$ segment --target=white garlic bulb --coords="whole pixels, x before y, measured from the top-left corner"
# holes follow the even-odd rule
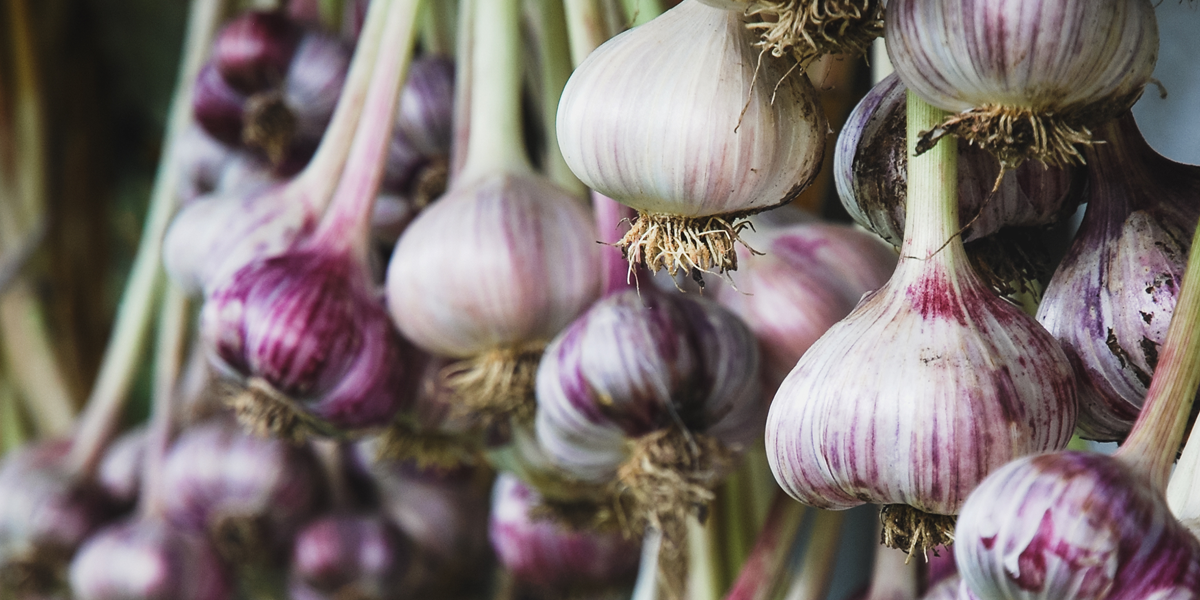
[[[652,270],[731,270],[737,267],[732,242],[737,239],[736,218],[781,205],[795,198],[814,178],[821,164],[828,128],[811,83],[800,72],[790,72],[784,61],[759,61],[760,53],[740,14],[687,0],[653,21],[615,37],[588,56],[568,81],[560,101],[557,123],[559,143],[568,167],[589,187],[639,211],[639,218],[621,245],[631,260],[644,261]]]

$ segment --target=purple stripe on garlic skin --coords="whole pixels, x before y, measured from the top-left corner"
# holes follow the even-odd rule
[[[809,347],[830,327],[849,313],[865,294],[882,286],[895,268],[896,253],[872,235],[846,226],[818,224],[803,224],[765,230],[750,243],[765,253],[757,256],[739,247],[739,270],[735,288],[721,285],[716,294],[717,301],[743,319],[758,338],[764,362],[764,390],[774,391]]]
[[[387,301],[393,320],[407,338],[430,353],[459,358],[469,357],[494,348],[550,339],[593,301],[599,291],[596,236],[593,221],[578,201],[550,182],[537,176],[496,173],[475,181],[456,183],[442,198],[421,213],[400,238],[387,271]]]
[[[577,590],[581,588],[607,588],[631,583],[637,572],[639,559],[639,542],[625,537],[618,531],[599,532],[586,530],[573,530],[552,521],[531,519],[529,511],[541,502],[540,496],[510,473],[501,473],[496,480],[492,497],[492,509],[488,527],[491,544],[499,562],[520,582],[553,591]]]
[[[422,156],[443,156],[449,154],[452,135],[452,120],[455,74],[455,62],[448,57],[433,55],[414,60],[400,98],[397,110],[395,135],[404,139],[406,143]]]
[[[953,549],[964,581],[979,600],[1020,599],[1035,600],[1125,600],[1195,598],[1200,590],[1200,543],[1170,514],[1164,498],[1141,472],[1112,457],[1092,453],[1066,452],[1019,459],[997,471],[973,492],[960,513]]]
[[[175,528],[156,518],[142,518],[105,528],[89,539],[81,548],[70,566],[70,580],[73,597],[79,600],[226,600],[235,597],[232,579],[209,542],[203,536]]]
[[[1076,238],[1051,279],[1038,312],[1038,320],[1057,337],[1074,362],[1080,382],[1080,432],[1089,439],[1120,440],[1129,431],[1143,403],[1175,305],[1195,224],[1200,215],[1200,167],[1175,163],[1154,152],[1143,139],[1131,114],[1127,113],[1097,133],[1105,142],[1084,151],[1088,161],[1088,208]]]
[[[838,138],[833,172],[841,204],[858,224],[874,232],[897,248],[903,239],[908,158],[905,153],[906,89],[898,77],[893,73],[877,84],[856,106]],[[1049,225],[1070,215],[1079,205],[1083,171],[1076,167],[1050,168],[1037,161],[1029,161],[1004,175],[996,192],[992,192],[1000,167],[989,153],[959,138],[958,180],[960,224],[967,227],[963,240],[968,242],[992,235],[1004,227]]]
[[[762,421],[763,402],[757,380],[758,350],[752,334],[733,314],[711,302],[689,296],[669,295],[648,288],[614,293],[596,303],[548,346],[538,370],[537,393],[539,406],[536,425],[539,442],[553,459],[582,480],[599,483],[611,479],[629,451],[627,440],[673,425],[677,420],[691,432],[711,434],[734,449],[756,437]]]

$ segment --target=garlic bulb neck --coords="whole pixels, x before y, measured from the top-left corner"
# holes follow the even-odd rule
[[[965,264],[966,257],[959,232],[959,215],[957,177],[958,154],[956,145],[949,142],[937,145],[922,156],[913,156],[920,133],[944,117],[944,112],[920,100],[909,91],[907,127],[907,136],[910,159],[909,168],[907,214],[901,251],[902,262],[931,261],[950,266]]]

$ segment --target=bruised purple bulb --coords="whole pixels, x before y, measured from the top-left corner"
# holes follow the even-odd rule
[[[362,515],[335,514],[323,517],[311,522],[297,535],[292,548],[289,586],[292,597],[304,600],[351,598],[366,600],[399,600],[412,597],[415,572],[412,544],[398,528],[381,516],[372,514]]]
[[[324,504],[324,480],[316,459],[306,446],[296,446],[283,441],[246,435],[225,421],[214,421],[185,430],[170,449],[164,461],[163,486],[171,492],[164,494],[165,515],[173,525],[196,531],[207,532],[222,555],[237,560],[265,560],[271,562],[281,557],[291,538],[304,522]]]
[[[717,290],[717,301],[743,319],[758,338],[763,357],[764,387],[771,391],[777,388],[806,350],[830,327],[849,313],[866,293],[879,288],[886,282],[896,264],[896,253],[871,234],[844,226],[820,224],[800,224],[767,229],[750,242],[764,252],[760,256],[739,248],[739,271],[735,287],[723,286]]]
[[[955,534],[954,553],[964,582],[978,600],[1020,599],[1025,600],[1125,600],[1195,598],[1200,590],[1200,543],[1171,514],[1164,497],[1143,474],[1120,459],[1093,453],[1062,452],[1021,458],[996,471],[974,490],[963,506]]]
[[[640,552],[638,541],[625,537],[615,529],[603,532],[583,530],[576,531],[556,522],[532,519],[528,511],[540,503],[539,495],[510,473],[501,473],[496,481],[493,493],[489,535],[492,547],[500,563],[519,581],[525,584],[552,591],[609,588],[631,583],[637,572]]]
[[[299,27],[284,14],[279,12],[251,11],[240,15],[224,26],[217,34],[213,43],[213,64],[230,86],[244,94],[251,94],[278,84],[282,81],[296,48],[300,32]]]
[[[1037,319],[1058,338],[1072,360],[1080,385],[1079,430],[1088,439],[1116,441],[1125,438],[1141,409],[1176,302],[1195,225],[1200,214],[1200,167],[1176,163],[1156,153],[1143,139],[1130,112],[1097,132],[1104,142],[1084,149],[1088,164],[1087,210],[1077,235],[1047,287]]]
[[[218,366],[247,380],[248,391],[235,402],[242,416],[282,436],[300,432],[302,427],[352,430],[385,425],[413,396],[415,377],[405,359],[412,350],[394,329],[364,267],[350,255],[313,246],[250,263],[213,289],[201,313],[201,332]]]
[[[906,105],[906,88],[894,73],[876,85],[851,113],[837,143],[834,168],[834,177],[842,204],[856,222],[899,248],[903,239],[908,161],[905,151]],[[1041,226],[1057,222],[1070,215],[1080,203],[1082,173],[1076,167],[1050,168],[1037,161],[1028,161],[1005,175],[993,193],[1000,167],[988,152],[959,138],[958,180],[960,225],[967,226],[963,241],[971,241],[989,236],[1008,226]]]
[[[81,600],[225,600],[234,598],[234,586],[231,578],[209,541],[199,534],[176,528],[159,519],[143,518],[107,527],[88,539],[80,549],[70,566],[70,582],[74,598]]]
[[[0,464],[0,588],[28,594],[49,593],[61,586],[66,566],[77,549],[94,531],[118,515],[119,507],[93,482],[73,475],[66,470],[65,460],[71,444],[67,439],[41,442],[12,452]]]

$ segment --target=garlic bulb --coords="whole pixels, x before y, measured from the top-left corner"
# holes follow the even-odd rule
[[[834,178],[843,207],[858,224],[874,232],[897,248],[903,240],[908,159],[903,134],[905,129],[906,89],[894,73],[883,79],[854,108],[837,140],[834,162]],[[1001,171],[990,155],[962,138],[957,140],[958,167],[959,214],[966,242],[989,236],[1006,226],[1040,226],[1058,222],[1071,214],[1079,206],[1084,170],[1075,167],[1051,168],[1039,162],[1028,162],[996,179]]]
[[[365,600],[398,600],[412,597],[414,581],[414,549],[411,541],[394,525],[379,514],[336,514],[324,516],[306,525],[296,537],[291,553],[289,593],[291,598],[298,600],[316,600],[346,598],[361,598]]]
[[[705,4],[718,8],[740,11],[752,19],[745,26],[760,33],[759,45],[776,57],[790,53],[803,65],[818,57],[827,54],[857,55],[865,53],[872,40],[882,35],[884,0],[699,0]]]
[[[1078,234],[1047,287],[1037,318],[1058,339],[1074,362],[1080,385],[1079,431],[1089,439],[1120,440],[1128,432],[1144,400],[1176,301],[1193,232],[1200,214],[1200,167],[1175,163],[1156,153],[1143,139],[1130,113],[1106,125],[1098,137],[1106,142],[1086,149],[1088,167],[1087,210]]]
[[[1158,52],[1157,26],[1151,0],[1005,0],[965,3],[955,0],[894,0],[888,3],[885,35],[889,57],[899,77],[909,89],[934,106],[955,113],[923,133],[918,152],[942,135],[953,133],[995,154],[1006,168],[1014,168],[1027,158],[1036,158],[1052,166],[1084,161],[1075,144],[1090,144],[1092,128],[1130,108],[1151,78]]]
[[[950,522],[971,489],[989,473],[1014,457],[1065,447],[1075,425],[1076,393],[1071,365],[1053,337],[1017,307],[997,297],[977,277],[967,259],[958,231],[957,199],[954,188],[956,148],[948,141],[909,163],[908,221],[899,264],[886,286],[865,297],[855,310],[814,343],[780,386],[767,418],[766,443],[770,468],[783,489],[799,501],[821,508],[839,510],[869,502],[885,505],[885,542],[910,551],[943,544]],[[908,110],[909,137],[942,114],[910,95]]]
[[[1128,598],[1195,598],[1200,586],[1200,543],[1170,513],[1160,491],[1155,490],[1143,472],[1121,460],[1099,454],[1065,452],[1018,459],[994,473],[975,490],[963,506],[955,536],[954,552],[965,584],[980,600],[1009,599],[1082,600]]]
[[[142,518],[105,528],[90,538],[80,549],[70,567],[70,580],[73,596],[79,600],[229,600],[235,597],[232,578],[209,542],[202,536],[175,528],[157,518]]]
[[[781,61],[759,61],[752,35],[739,14],[706,6],[696,0],[687,0],[652,21],[615,37],[590,54],[571,77],[563,91],[557,119],[558,142],[569,168],[589,187],[639,211],[639,217],[620,245],[631,262],[644,263],[653,270],[693,272],[736,270],[734,243],[744,226],[739,218],[788,203],[816,177],[823,155],[827,125],[810,82]],[[672,47],[687,47],[689,52],[665,52]]]
[[[213,63],[222,76],[232,87],[245,94],[251,94],[272,86],[282,81],[295,52],[301,29],[282,12],[246,11],[225,25],[217,34],[213,42]]]
[[[716,292],[717,301],[743,319],[758,338],[763,357],[764,391],[774,391],[808,348],[830,327],[848,314],[865,294],[881,287],[892,273],[896,263],[896,254],[871,234],[843,226],[822,224],[801,224],[764,230],[753,242],[766,255],[756,255],[740,249],[742,264],[736,287],[722,286]]]

